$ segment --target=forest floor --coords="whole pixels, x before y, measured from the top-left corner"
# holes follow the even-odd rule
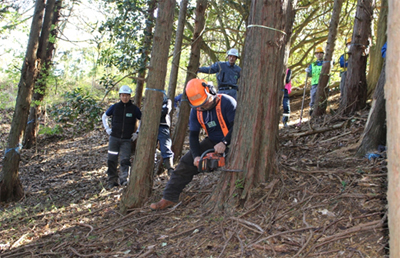
[[[279,133],[278,176],[252,190],[253,205],[246,207],[237,207],[232,215],[216,214],[207,210],[207,202],[222,172],[200,174],[189,184],[181,195],[181,202],[173,208],[154,212],[148,208],[149,204],[160,199],[168,177],[165,173],[155,177],[152,196],[142,208],[133,209],[126,215],[120,213],[119,204],[124,191],[123,186],[106,191],[106,162],[108,138],[100,125],[92,132],[73,136],[70,129],[65,129],[63,134],[52,136],[40,136],[36,147],[22,152],[19,174],[26,195],[17,203],[0,203],[0,257],[239,257],[389,257],[386,197],[387,185],[387,171],[385,153],[379,158],[372,160],[355,156],[356,147],[368,116],[368,109],[350,117],[343,117],[331,111],[324,118],[308,121],[308,98],[305,103],[304,119],[298,127],[301,103],[301,96],[291,98],[292,117],[289,128],[281,128]],[[2,161],[12,115],[11,110],[2,110],[1,114],[0,135],[2,146],[0,153]],[[339,96],[336,92],[329,100],[331,110],[337,109]]]

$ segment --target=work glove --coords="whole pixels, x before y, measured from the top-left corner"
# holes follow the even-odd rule
[[[306,74],[307,73],[310,73],[311,71],[311,69],[309,67],[305,69]]]
[[[107,128],[106,131],[107,134],[110,135],[112,131],[112,129],[111,128]]]
[[[138,132],[136,132],[132,134],[131,141],[133,142],[137,139],[138,135]]]

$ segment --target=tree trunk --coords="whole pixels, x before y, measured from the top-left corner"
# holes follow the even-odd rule
[[[37,53],[40,33],[42,26],[45,4],[45,0],[36,0],[35,9],[30,32],[26,54],[21,71],[21,76],[18,87],[18,93],[10,131],[3,161],[3,168],[0,175],[0,201],[6,202],[19,200],[24,195],[21,183],[18,176],[20,157],[21,144],[27,122],[32,95],[33,87],[36,79],[40,71],[40,60],[38,60]]]
[[[367,92],[366,69],[368,53],[367,53],[369,45],[369,39],[371,36],[371,24],[373,16],[373,9],[375,4],[375,0],[358,0],[356,15],[355,19],[351,46],[349,55],[347,75],[345,81],[343,92],[343,96],[341,99],[340,107],[343,111],[343,113],[348,115],[365,108],[367,97]]]
[[[239,95],[232,141],[230,147],[230,152],[227,162],[227,169],[242,169],[243,173],[224,172],[221,177],[211,197],[209,204],[216,212],[223,210],[229,213],[233,207],[239,204],[250,205],[252,195],[251,190],[259,184],[264,182],[277,173],[277,157],[279,109],[280,105],[279,96],[279,90],[283,88],[286,64],[284,62],[286,44],[290,38],[294,17],[293,6],[296,1],[283,1],[275,0],[267,1],[256,0],[252,1],[244,53],[246,54],[239,87],[242,91]]]
[[[187,73],[186,77],[185,84],[190,80],[196,77],[196,72],[199,66],[200,54],[200,50],[202,43],[202,32],[204,28],[205,24],[205,13],[207,6],[207,0],[197,0],[195,24],[189,62],[187,69]],[[174,153],[174,163],[181,157],[183,145],[187,132],[188,128],[189,116],[191,109],[188,102],[185,92],[182,96],[178,120],[173,134],[173,141],[172,150]]]
[[[165,79],[167,70],[168,56],[171,38],[175,4],[175,0],[162,0],[158,2],[158,12],[155,29],[153,46],[151,56],[148,84],[146,95],[139,137],[135,154],[135,159],[131,171],[130,180],[121,200],[121,212],[126,213],[128,208],[139,207],[146,202],[152,191],[153,181],[154,155],[155,151],[160,120],[163,96],[163,92],[165,85]]]
[[[388,0],[381,0],[381,6],[378,21],[376,36],[376,40],[375,45],[371,47],[370,56],[369,69],[367,79],[368,86],[367,95],[370,96],[374,91],[379,79],[384,61],[381,56],[381,49],[384,44],[387,40],[386,32],[387,28],[388,4]]]
[[[387,139],[388,147],[388,194],[389,213],[388,217],[389,223],[389,231],[390,239],[389,243],[390,249],[390,258],[400,257],[400,225],[399,221],[400,215],[400,155],[400,101],[400,89],[399,85],[400,77],[399,69],[400,65],[400,45],[398,44],[400,39],[400,2],[397,0],[389,0],[388,29],[388,38],[386,60],[387,77],[385,89],[386,103],[388,135]]]
[[[182,0],[180,4],[180,8],[177,28],[174,48],[173,59],[172,61],[170,77],[168,89],[168,98],[174,101],[175,96],[176,92],[176,87],[179,69],[179,65],[180,61],[182,44],[183,38],[184,27],[185,23],[187,10],[188,0]],[[171,118],[173,118],[174,108],[172,108],[170,115]]]
[[[317,88],[316,99],[314,106],[314,110],[311,116],[320,116],[326,113],[329,90],[328,84],[329,82],[331,70],[331,61],[333,57],[333,53],[335,48],[335,43],[338,30],[339,18],[341,12],[343,0],[335,0],[331,19],[328,38],[326,52],[319,79]]]
[[[379,145],[386,145],[386,116],[384,92],[385,78],[385,65],[384,63],[381,73],[380,77],[376,86],[372,102],[372,106],[370,110],[368,119],[364,129],[363,135],[361,139],[361,144],[357,151],[357,155],[362,157],[363,156],[370,151],[376,151]]]
[[[139,69],[135,92],[134,101],[135,105],[137,105],[140,109],[142,102],[142,98],[145,79],[147,69],[147,65],[150,58],[149,57],[150,52],[153,38],[153,27],[155,19],[154,16],[154,12],[156,8],[156,4],[157,4],[155,0],[148,1],[148,8],[146,20],[147,20],[146,24],[146,28],[144,34],[144,43],[142,49],[143,49],[141,57],[141,65]]]
[[[42,62],[42,68],[35,85],[32,100],[33,104],[30,109],[28,120],[28,122],[25,133],[24,147],[28,149],[35,145],[37,134],[39,130],[39,122],[42,115],[42,108],[41,104],[46,93],[47,85],[46,80],[49,74],[51,68],[51,64],[54,48],[55,50],[55,41],[49,41],[50,34],[54,40],[57,36],[57,30],[56,26],[58,23],[62,6],[62,0],[55,1],[53,0],[49,0],[46,5],[45,14],[38,49],[38,56]]]

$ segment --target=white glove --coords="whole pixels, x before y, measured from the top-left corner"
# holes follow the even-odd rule
[[[138,132],[136,132],[132,134],[131,140],[132,142],[136,140],[138,136]]]
[[[107,134],[110,135],[112,131],[112,129],[111,128],[107,128],[106,131]]]
[[[309,67],[305,69],[306,74],[307,73],[310,73],[311,71],[311,69]]]

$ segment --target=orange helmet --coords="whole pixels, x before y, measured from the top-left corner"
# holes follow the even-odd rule
[[[352,42],[352,38],[348,38],[346,42],[346,44],[350,44]]]
[[[187,84],[185,90],[187,96],[191,107],[194,108],[202,106],[210,97],[211,96],[209,87],[207,87],[207,81],[200,79],[194,78],[196,79],[191,79]],[[202,84],[204,83],[205,85]]]

